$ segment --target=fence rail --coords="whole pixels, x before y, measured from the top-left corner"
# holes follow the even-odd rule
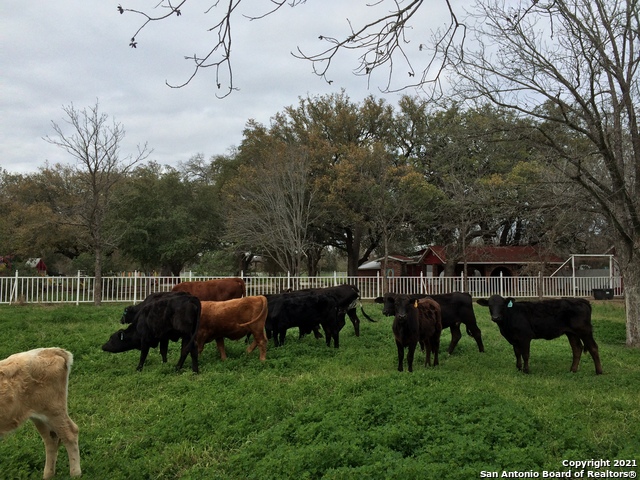
[[[289,289],[314,288],[331,286],[346,283],[357,285],[363,299],[373,299],[388,291],[408,294],[415,293],[438,294],[460,291],[467,291],[475,298],[499,294],[506,297],[530,297],[534,298],[557,297],[591,297],[595,290],[604,290],[608,296],[623,297],[623,283],[621,277],[545,277],[541,276],[525,277],[444,277],[392,277],[385,280],[382,276],[370,277],[351,277],[337,273],[332,276],[310,277],[279,276],[275,277],[250,276],[244,277],[247,287],[247,295],[258,295],[278,293]],[[22,277],[17,275],[10,277],[0,277],[0,304],[25,303],[93,303],[95,278],[79,275],[72,277]],[[133,273],[129,276],[102,277],[102,302],[138,303],[151,293],[170,290],[173,286],[182,281],[206,280],[226,277],[202,276],[162,277]]]

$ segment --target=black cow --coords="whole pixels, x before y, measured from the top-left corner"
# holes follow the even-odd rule
[[[268,311],[265,327],[267,331],[271,332],[276,346],[284,345],[287,329],[295,327],[299,328],[301,334],[309,333],[321,325],[325,333],[327,346],[329,346],[333,338],[335,348],[339,348],[339,332],[345,324],[345,316],[343,311],[341,312],[334,297],[327,295],[309,292],[305,293],[296,292],[296,294],[288,293],[267,295]]]
[[[169,340],[174,341],[182,340],[181,356],[175,369],[180,369],[190,352],[192,361],[192,370],[198,373],[198,352],[195,340],[200,318],[201,306],[198,298],[183,292],[175,292],[169,295],[159,296],[135,307],[136,314],[129,326],[112,334],[109,340],[101,347],[104,351],[116,353],[137,349],[141,351],[140,360],[136,370],[141,371],[150,348],[160,345],[165,348],[162,359],[166,362],[166,346]]]
[[[166,299],[177,296],[184,296],[186,292],[176,291],[170,291],[168,292],[157,292],[149,294],[140,304],[125,307],[120,323],[125,324],[129,324],[133,323],[139,311],[148,304],[159,299]],[[160,354],[161,354],[163,363],[167,363],[169,337],[163,337],[159,343]],[[177,337],[172,341],[176,341],[181,337]]]
[[[451,333],[451,341],[447,352],[451,355],[462,336],[460,329],[460,323],[465,324],[468,335],[472,336],[475,340],[478,346],[479,352],[484,352],[484,347],[480,329],[479,329],[473,309],[472,297],[468,293],[462,292],[454,292],[454,293],[435,295],[415,294],[411,296],[418,299],[428,297],[438,302],[441,308],[442,328],[449,328]],[[394,298],[399,294],[391,293],[387,293],[382,297],[378,297],[373,301],[383,304],[383,314],[387,316],[391,316],[395,315],[395,309]]]
[[[425,366],[430,365],[430,351],[434,350],[434,366],[438,365],[438,355],[440,336],[442,330],[441,315],[441,309],[438,303],[429,298],[420,298],[416,296],[404,295],[396,295],[388,300],[394,304],[395,317],[393,322],[392,329],[397,347],[398,361],[398,371],[403,372],[404,351],[407,347],[407,364],[409,373],[413,371],[413,362],[416,345],[420,344],[422,349],[426,351]]]
[[[346,284],[343,284],[331,287],[316,288],[296,290],[288,293],[295,295],[303,295],[313,293],[328,295],[334,298],[337,303],[338,308],[344,311],[349,317],[353,325],[356,337],[360,335],[360,320],[357,315],[356,308],[357,301],[359,297],[359,290],[356,285]],[[374,321],[365,314],[365,317],[370,321]]]
[[[596,374],[602,374],[602,367],[599,356],[598,347],[592,335],[591,312],[591,305],[586,299],[557,299],[534,302],[517,302],[512,298],[504,298],[498,295],[494,295],[487,299],[477,299],[478,304],[489,308],[491,318],[499,327],[501,334],[513,347],[516,358],[516,367],[525,373],[529,373],[529,363],[530,343],[532,339],[553,339],[565,334],[569,340],[573,353],[573,362],[570,370],[576,373],[583,348],[591,354],[595,365]]]

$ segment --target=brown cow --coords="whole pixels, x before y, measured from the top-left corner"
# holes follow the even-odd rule
[[[214,280],[183,282],[178,284],[172,288],[172,291],[180,291],[189,293],[195,296],[202,301],[223,301],[243,297],[246,293],[245,281],[241,278],[224,278]]]
[[[58,348],[40,348],[25,352],[17,353],[8,357],[0,362],[0,436],[17,428],[30,417],[44,441],[46,452],[46,459],[43,479],[49,479],[54,476],[58,450],[62,441],[68,453],[71,477],[81,476],[80,458],[78,442],[79,429],[67,414],[68,379],[74,356],[68,351]]]
[[[260,350],[260,361],[266,360],[266,351],[267,339],[265,333],[265,322],[268,310],[267,305],[267,298],[263,296],[251,296],[220,302],[201,301],[201,312],[200,323],[196,337],[196,341],[199,355],[202,352],[205,344],[215,340],[222,360],[227,358],[224,345],[224,338],[237,340],[251,334],[254,340],[247,349],[247,353],[252,352],[257,346]]]
[[[426,297],[417,301],[420,332],[420,344],[422,349],[426,351],[425,366],[431,366],[431,351],[434,351],[434,366],[439,365],[438,357],[441,333],[442,332],[441,307],[439,303],[430,297]]]
[[[426,350],[425,366],[430,365],[430,353],[432,349],[435,355],[434,366],[438,365],[438,351],[442,328],[440,307],[438,303],[429,298],[420,299],[416,296],[406,295],[396,295],[390,298],[395,308],[395,316],[392,328],[397,348],[398,360],[398,371],[403,371],[404,349],[408,348],[407,359],[408,372],[413,372],[413,362],[415,349],[418,343]]]

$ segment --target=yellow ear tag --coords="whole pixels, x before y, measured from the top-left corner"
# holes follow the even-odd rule
[[[418,306],[418,302],[419,301],[415,300],[414,307],[417,308]]]

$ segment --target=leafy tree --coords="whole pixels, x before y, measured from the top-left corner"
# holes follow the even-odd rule
[[[70,133],[59,124],[52,121],[52,126],[55,133],[55,137],[45,136],[46,141],[63,149],[75,160],[75,164],[70,166],[56,165],[55,170],[60,171],[58,189],[52,200],[59,203],[54,210],[58,224],[79,227],[87,234],[95,259],[95,268],[94,303],[98,306],[101,302],[102,261],[105,250],[115,245],[119,232],[108,229],[105,220],[112,205],[114,187],[133,166],[147,157],[148,153],[146,145],[138,150],[136,155],[120,158],[120,145],[125,135],[124,127],[99,111],[98,102],[88,109],[78,110],[72,105],[63,107]],[[49,172],[54,176],[56,172]]]
[[[143,269],[148,270],[160,269],[161,273],[179,275],[185,265],[196,260],[200,254],[215,248],[218,244],[221,227],[221,220],[217,206],[217,198],[214,187],[201,178],[194,178],[190,180],[188,175],[173,168],[160,166],[154,162],[136,169],[119,190],[120,208],[114,212],[113,222],[117,222],[122,233],[120,244],[122,251],[138,262]]]
[[[11,232],[9,250],[23,258],[36,257],[46,257],[48,266],[53,267],[53,256],[60,255],[72,260],[91,248],[86,230],[70,222],[61,222],[62,205],[69,205],[71,189],[62,187],[74,183],[67,168],[61,166],[57,170],[47,166],[32,174],[7,177],[3,197],[6,203],[3,216],[7,224],[7,232]]]

